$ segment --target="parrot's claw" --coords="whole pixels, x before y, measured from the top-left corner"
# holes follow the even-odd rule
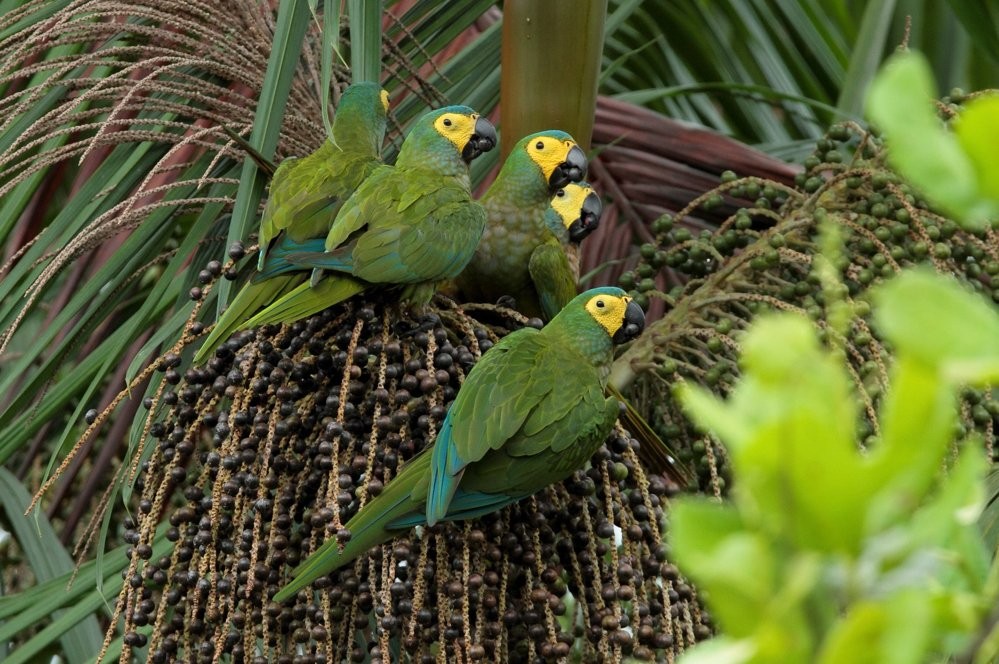
[[[497,305],[506,308],[512,309],[516,309],[516,302],[515,298],[509,295],[502,295],[496,302]]]

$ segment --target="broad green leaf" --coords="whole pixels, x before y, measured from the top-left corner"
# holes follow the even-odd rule
[[[351,68],[354,82],[369,81],[380,82],[381,54],[382,0],[348,0],[348,11],[350,26]]]
[[[856,551],[862,538],[864,506],[873,488],[858,479],[861,461],[855,450],[853,423],[856,417],[856,406],[846,374],[836,361],[820,350],[812,323],[796,315],[760,317],[743,340],[744,379],[738,384],[727,404],[721,405],[691,391],[683,396],[683,404],[700,425],[713,430],[728,447],[738,481],[735,496],[745,519],[762,527],[770,534],[789,538],[800,546],[831,551]]]
[[[883,0],[879,2],[867,3],[860,21],[860,30],[850,57],[850,61],[837,103],[837,107],[844,112],[853,115],[861,113],[863,108],[863,96],[882,61],[886,39],[894,16],[895,0]]]
[[[848,613],[831,631],[817,660],[818,664],[908,664],[924,660],[928,643],[932,634],[932,611],[926,595],[917,591],[909,591],[897,595],[885,601],[865,601],[854,604]]]
[[[873,291],[875,307],[874,318],[877,327],[899,352],[938,369],[951,384],[999,382],[999,316],[994,305],[959,285],[954,279],[922,270],[913,270],[904,273]]]
[[[962,147],[973,163],[977,176],[981,194],[990,198],[999,209],[999,161],[996,157],[999,149],[999,94],[992,93],[969,101],[963,109],[954,124],[955,131]]]
[[[714,611],[727,634],[745,637],[753,632],[759,617],[756,613],[775,592],[776,561],[765,538],[745,529],[736,511],[731,507],[701,499],[678,500],[671,515],[671,539],[678,566],[711,594]]]
[[[993,61],[999,62],[999,7],[991,0],[950,0],[949,4],[952,9],[965,28],[974,38],[977,46],[990,56]]]
[[[923,56],[913,51],[892,56],[872,84],[867,99],[867,115],[883,131],[889,150],[889,161],[899,172],[925,194],[929,200],[973,227],[982,228],[993,209],[980,197],[974,165],[953,134],[946,130],[934,109],[933,100],[936,96],[930,66]]]
[[[988,466],[980,441],[966,441],[957,460],[931,500],[912,515],[910,523],[912,534],[920,547],[953,548],[962,554],[961,572],[968,574],[971,589],[980,588],[985,582],[988,572],[990,553],[986,549],[977,529],[977,522],[982,513],[985,500],[983,479]]]
[[[867,511],[868,532],[876,532],[902,519],[920,504],[938,472],[952,438],[956,423],[956,404],[952,388],[941,381],[937,373],[925,364],[904,355],[900,354],[892,371],[891,384],[881,411],[881,439],[869,456],[862,473],[865,480],[881,488]]]
[[[982,513],[979,519],[979,523],[984,539],[989,551],[999,560],[999,556],[995,556],[999,551],[999,467],[992,467],[987,474],[985,482],[985,492],[986,502]]]

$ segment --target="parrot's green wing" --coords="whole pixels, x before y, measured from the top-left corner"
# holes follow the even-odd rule
[[[370,175],[347,200],[339,211],[328,232],[325,245],[326,251],[331,251],[347,242],[350,237],[369,223],[369,218],[365,213],[365,204],[375,200],[386,200],[382,192],[389,183],[399,178],[395,168],[388,166],[379,166]]]
[[[584,428],[586,418],[601,408],[602,398],[599,377],[594,368],[581,361],[579,354],[568,345],[558,344],[532,328],[525,328],[508,336],[487,353],[476,366],[474,374],[461,388],[435,443],[427,505],[427,521],[432,524],[446,516],[454,494],[466,468],[479,462],[494,450],[503,449],[505,455],[526,456],[546,451],[558,452],[575,440],[577,431]],[[579,381],[578,385],[567,384],[571,381]]]
[[[466,187],[455,178],[432,173],[385,168],[376,171],[343,206],[327,237],[326,250],[330,254],[325,265],[320,258],[310,261],[313,267],[343,271],[370,282],[405,284],[441,280],[455,276],[469,261],[486,223],[486,211],[471,199]]]
[[[550,320],[577,294],[576,281],[567,257],[561,246],[553,239],[538,246],[532,253],[529,263],[530,276],[538,297],[545,320]]]
[[[432,199],[437,199],[437,205],[420,205],[421,210],[413,210],[419,220],[412,224],[384,225],[372,226],[358,240],[353,252],[353,275],[371,281],[398,283],[411,283],[442,280],[455,276],[469,260],[486,221],[485,211],[476,203],[456,198],[453,191],[441,191]]]
[[[320,235],[328,229],[334,205],[341,200],[341,187],[331,187],[327,182],[336,176],[335,169],[331,168],[329,162],[346,159],[345,155],[324,155],[328,152],[325,145],[319,151],[301,159],[291,158],[281,162],[271,183],[268,199],[261,220],[258,239],[264,255],[264,248],[283,231],[291,231],[295,240],[308,239]],[[317,161],[316,156],[324,157],[325,161]]]
[[[491,451],[481,460],[468,468],[464,474],[460,491],[481,493],[489,495],[498,494],[519,498],[526,497],[582,468],[608,437],[618,417],[619,407],[617,400],[603,397],[598,391],[590,393],[567,417],[553,420],[522,445],[520,436],[498,450]]]

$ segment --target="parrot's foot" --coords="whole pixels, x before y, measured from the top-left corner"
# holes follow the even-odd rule
[[[516,302],[515,298],[509,295],[503,295],[496,301],[496,305],[507,308],[512,309],[516,309]]]

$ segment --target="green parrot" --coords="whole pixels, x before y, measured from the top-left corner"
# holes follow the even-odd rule
[[[304,283],[252,318],[245,327],[297,321],[344,300],[374,284],[402,285],[402,301],[419,308],[429,303],[439,282],[455,278],[470,260],[486,224],[486,210],[472,199],[468,163],[496,145],[496,132],[491,123],[466,106],[451,106],[428,113],[418,120],[406,138],[394,166],[379,166],[342,206],[327,235],[324,252],[288,252],[286,259],[297,266],[316,269],[312,283]],[[335,272],[319,280],[314,277],[322,271]]]
[[[363,82],[351,85],[343,91],[332,125],[332,140],[326,140],[320,148],[304,158],[288,158],[281,163],[274,173],[267,202],[260,222],[258,271],[236,296],[224,312],[194,358],[196,364],[202,362],[235,331],[242,328],[255,313],[306,280],[308,271],[283,260],[288,251],[302,251],[318,238],[319,242],[328,231],[339,207],[381,163],[380,153],[387,125],[388,94],[375,83]]]
[[[551,320],[577,293],[578,263],[578,252],[567,250],[577,248],[579,243],[597,228],[602,210],[600,198],[590,185],[585,183],[570,183],[556,191],[544,216],[544,223],[549,232],[542,243],[531,252],[528,262],[532,293],[531,298],[539,303],[544,320]]]
[[[482,201],[489,211],[491,224],[485,233],[492,239],[488,245],[485,235],[474,259],[456,281],[464,299],[494,301],[506,296],[513,298],[515,307],[524,314],[550,320],[576,295],[579,272],[578,245],[598,227],[602,206],[598,194],[586,183],[570,183],[557,190],[540,217],[541,225],[534,233],[511,232],[503,226],[503,219],[526,220],[537,214],[537,207],[503,183],[507,170],[525,168],[513,160],[534,135],[521,142],[508,159],[496,181]],[[606,392],[626,405],[621,422],[641,443],[638,454],[645,468],[666,475],[681,488],[690,485],[694,476],[624,396],[611,385]],[[511,213],[509,205],[525,205]],[[502,253],[495,252],[489,245],[502,248]],[[520,245],[518,241],[532,243]]]
[[[545,216],[554,192],[569,183],[581,181],[588,165],[585,154],[568,133],[550,130],[530,135],[520,140],[508,156],[494,182],[480,201],[488,212],[488,224],[472,260],[456,281],[456,286],[464,301],[495,302],[507,296],[515,299],[515,308],[526,315],[540,317],[544,313],[530,273],[531,254],[551,237],[551,231],[546,224]]]
[[[469,373],[445,418],[434,444],[408,462],[392,480],[345,525],[352,535],[341,550],[335,537],[329,540],[293,572],[294,579],[274,596],[274,601],[282,602],[315,580],[339,568],[379,544],[415,526],[480,517],[529,496],[582,468],[608,436],[620,412],[617,400],[604,397],[604,386],[609,374],[614,345],[636,338],[644,328],[644,315],[640,307],[618,287],[600,287],[576,296],[544,329],[523,328],[508,335],[488,351]]]

